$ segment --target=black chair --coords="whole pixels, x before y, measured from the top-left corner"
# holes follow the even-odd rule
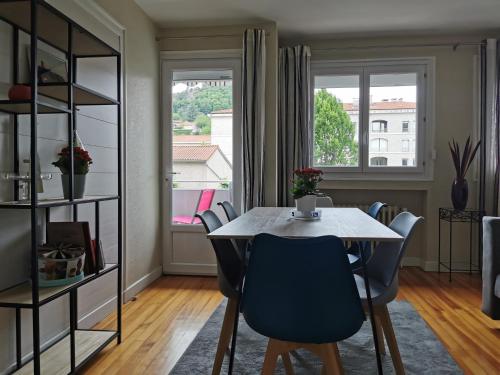
[[[224,201],[222,202],[218,202],[217,205],[221,207],[224,211],[227,219],[230,222],[234,220],[239,216],[234,208],[234,206],[228,201]],[[247,250],[248,245],[248,241],[243,239],[236,239],[238,240],[234,240],[234,242],[242,255],[243,257],[246,249]]]
[[[370,242],[366,242],[360,243],[356,242],[351,245],[347,251],[348,253],[349,261],[353,270],[357,271],[362,267],[361,260],[361,256],[360,251],[363,247],[364,251],[365,260],[367,260],[371,257],[372,253],[372,245]],[[387,207],[388,204],[377,201],[372,204],[367,210],[367,214],[373,218],[377,220],[383,207]]]
[[[224,201],[222,202],[218,202],[217,205],[221,206],[224,211],[228,221],[232,221],[238,217],[238,215],[235,210],[232,204],[228,201]]]
[[[212,372],[212,375],[217,375],[220,373],[225,351],[229,346],[233,331],[234,323],[238,307],[238,292],[240,281],[243,276],[244,270],[244,264],[242,254],[235,247],[234,243],[228,239],[210,239],[211,243],[216,255],[217,263],[217,273],[219,288],[223,295],[228,298],[227,304],[220,335]],[[209,233],[221,227],[222,223],[213,211],[208,210],[196,215],[201,221],[207,233]]]

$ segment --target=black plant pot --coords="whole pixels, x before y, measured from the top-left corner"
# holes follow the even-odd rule
[[[453,182],[451,192],[451,197],[454,208],[458,210],[463,210],[467,206],[468,196],[468,185],[466,179],[455,179]]]

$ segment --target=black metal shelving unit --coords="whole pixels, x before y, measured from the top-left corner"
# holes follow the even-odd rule
[[[13,201],[0,203],[0,211],[14,209],[29,210],[31,225],[31,280],[0,292],[0,307],[15,309],[17,374],[31,374],[50,373],[75,373],[95,355],[114,340],[121,341],[122,269],[122,196],[121,87],[121,53],[114,49],[43,0],[0,0],[0,19],[13,27],[13,84],[24,83],[19,81],[19,36],[21,31],[30,35],[30,78],[28,84],[31,88],[31,99],[22,101],[0,100],[0,112],[12,115],[13,136],[14,172],[19,173],[18,115],[30,115],[30,171],[31,181],[30,201],[19,201],[19,184],[15,180]],[[37,175],[37,116],[58,113],[67,117],[67,128],[68,144],[73,144],[76,125],[76,107],[85,105],[112,105],[117,107],[118,181],[117,194],[108,196],[87,196],[81,199],[74,199],[74,179],[73,162],[70,172],[70,199],[39,199],[35,188]],[[78,221],[78,204],[95,204],[95,236],[98,243],[100,232],[100,202],[111,200],[117,201],[118,238],[117,263],[106,265],[104,269],[73,284],[59,287],[39,288],[38,278],[37,249],[41,237],[38,228],[39,218],[44,210],[45,222],[50,222],[50,208],[65,206],[73,207],[72,214],[74,221]],[[95,280],[113,271],[117,272],[117,330],[78,330],[77,303],[78,288]],[[77,60],[87,58],[111,58],[116,58],[117,76],[117,100],[76,83]],[[69,293],[70,325],[68,334],[57,342],[41,350],[40,333],[40,307]],[[43,84],[37,81],[37,53],[39,40],[60,51],[66,56],[68,71],[68,82]],[[30,309],[32,313],[33,337],[33,354],[30,360],[23,362],[21,350],[21,309]],[[54,372],[50,365],[54,362],[67,363],[66,365]],[[45,355],[50,359],[47,364],[42,360]],[[72,147],[70,159],[74,158]]]

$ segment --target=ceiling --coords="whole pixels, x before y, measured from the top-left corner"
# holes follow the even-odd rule
[[[161,27],[188,27],[222,25],[232,25],[257,22],[276,22],[281,36],[292,37],[303,37],[315,35],[354,34],[374,33],[381,35],[393,33],[434,33],[467,32],[500,28],[500,0],[136,0],[140,7]]]

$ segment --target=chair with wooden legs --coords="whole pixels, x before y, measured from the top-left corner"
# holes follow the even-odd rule
[[[417,217],[409,212],[402,212],[394,218],[389,227],[405,239],[401,242],[381,242],[375,249],[372,256],[368,261],[366,265],[375,317],[375,323],[378,334],[380,352],[385,354],[384,336],[387,343],[396,372],[396,374],[400,375],[405,373],[403,364],[398,347],[396,338],[387,307],[387,304],[394,300],[398,292],[398,273],[401,261],[405,251],[414,231],[416,224],[424,220],[422,217]],[[366,293],[364,279],[361,275],[355,275],[356,284],[363,303],[366,307]]]
[[[238,286],[244,271],[244,266],[241,254],[235,247],[231,240],[213,239],[211,241],[217,260],[217,272],[219,287],[222,294],[228,299],[218,344],[212,372],[213,375],[217,375],[220,373],[225,353],[229,346],[232,334],[235,316],[237,312]],[[204,212],[196,215],[200,220],[204,226],[207,234],[222,226],[222,223],[212,210],[208,210]]]
[[[243,290],[241,310],[248,325],[257,332],[270,338],[264,360],[262,374],[267,375],[273,374],[279,355],[285,355],[284,366],[288,373],[293,373],[292,364],[287,358],[286,354],[299,348],[305,348],[315,353],[323,360],[324,372],[329,375],[342,373],[340,358],[336,343],[353,335],[361,328],[365,317],[343,242],[337,237],[329,236],[307,239],[289,239],[266,234],[257,235],[253,242]]]

